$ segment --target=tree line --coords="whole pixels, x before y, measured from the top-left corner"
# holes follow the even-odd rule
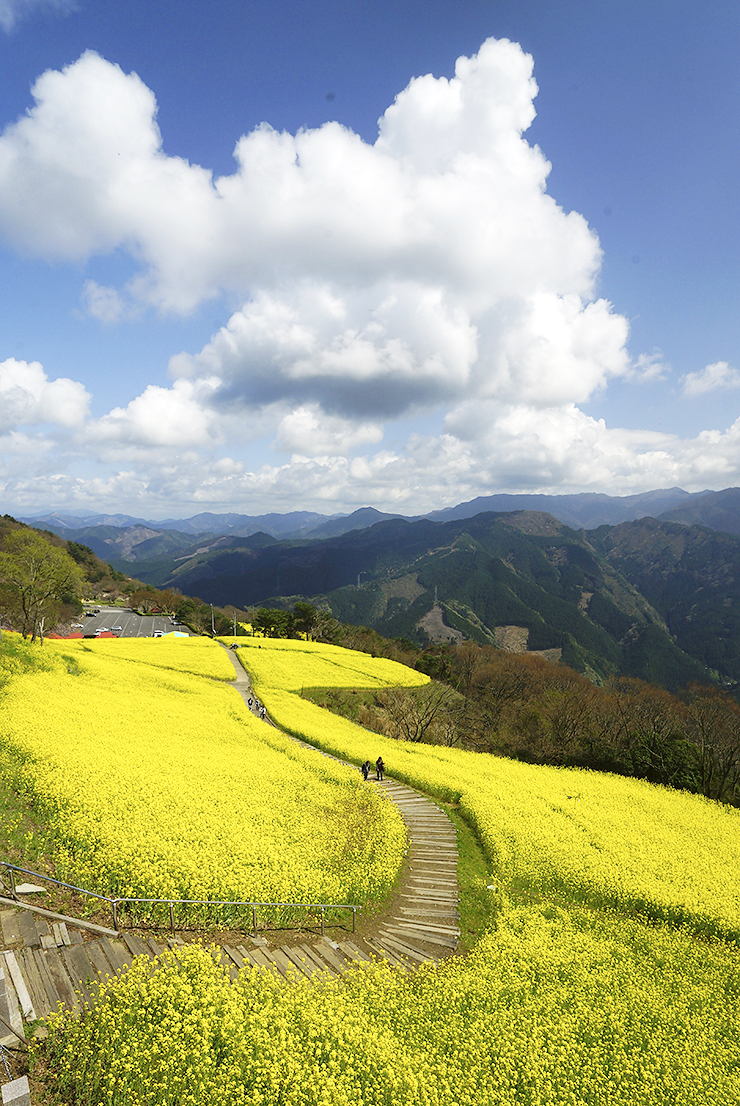
[[[722,689],[694,684],[675,694],[632,677],[618,677],[598,686],[570,668],[533,656],[507,653],[494,647],[468,642],[461,645],[434,646],[414,653],[410,642],[394,643],[411,665],[433,677],[431,684],[419,689],[396,688],[370,692],[306,692],[313,699],[389,737],[455,746],[540,764],[583,767],[635,777],[701,794],[732,805],[740,805],[740,706],[733,696]]]

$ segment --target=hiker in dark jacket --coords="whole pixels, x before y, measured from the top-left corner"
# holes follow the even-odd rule
[[[381,756],[379,756],[376,762],[376,778],[379,782],[383,780],[384,768],[384,764],[383,760]]]
[[[364,780],[367,781],[371,767],[370,762],[366,760],[363,764],[361,768]]]

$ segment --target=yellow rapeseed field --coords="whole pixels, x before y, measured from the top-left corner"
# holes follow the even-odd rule
[[[382,754],[388,774],[456,805],[478,832],[491,865],[493,880],[530,893],[575,895],[594,906],[614,906],[645,913],[651,918],[689,924],[698,931],[740,937],[740,811],[696,796],[639,781],[583,770],[533,766],[497,757],[436,746],[401,742],[379,736],[325,710],[272,682],[272,642],[267,642],[259,652],[240,650],[241,659],[254,674],[272,717],[289,732],[357,764]],[[296,672],[304,672],[296,660]]]
[[[296,639],[244,638],[222,638],[224,642],[239,641],[238,656],[249,671],[258,694],[274,688],[286,691],[299,691],[304,687],[340,687],[379,688],[399,686],[408,687],[422,686],[429,683],[429,677],[397,662],[329,644],[312,642]]]
[[[421,968],[411,975],[382,966],[351,971],[340,980],[281,982],[268,973],[244,969],[235,987],[207,949],[192,946],[166,954],[158,973],[142,957],[122,979],[108,986],[115,1002],[103,1001],[77,1019],[65,1016],[52,1028],[51,1055],[55,1091],[68,1103],[126,1106],[531,1106],[736,1106],[740,1099],[737,1024],[740,966],[737,950],[693,941],[683,933],[612,917],[570,919],[564,912],[513,909],[467,958]]]
[[[513,894],[496,895],[487,933],[470,955],[407,973],[379,964],[318,981],[297,978],[290,984],[257,969],[243,970],[234,986],[210,949],[192,946],[166,953],[157,972],[144,957],[119,979],[107,983],[95,1008],[53,1019],[49,1041],[34,1046],[46,1059],[49,1101],[90,1106],[638,1106],[740,1106],[740,976],[738,866],[740,812],[647,784],[588,772],[539,768],[457,750],[396,742],[369,733],[299,697],[302,686],[333,686],[374,687],[380,677],[401,686],[421,682],[409,669],[382,671],[372,658],[350,653],[342,674],[342,652],[263,640],[239,651],[272,717],[290,731],[356,763],[382,753],[391,775],[456,804],[480,834],[497,887]],[[187,801],[200,785],[213,796],[212,779],[236,792],[248,777],[256,784],[239,811],[245,838],[255,848],[275,841],[289,882],[339,833],[357,785],[346,771],[296,747],[260,723],[228,725],[226,715],[243,718],[235,693],[216,682],[125,660],[115,667],[115,651],[71,654],[64,642],[64,669],[14,675],[0,700],[1,731],[23,716],[23,735],[12,730],[13,747],[25,753],[24,776],[59,831],[95,838],[99,789],[123,821],[128,804],[150,816],[137,787],[162,791],[151,809],[165,826],[171,803],[191,833]],[[152,688],[161,688],[174,728],[159,714],[145,741],[115,719],[122,675],[142,716],[156,710]],[[137,842],[144,827],[129,817],[126,832],[100,836],[84,861],[104,872],[109,854],[128,871],[127,835]],[[45,718],[55,700],[64,705],[64,754],[50,731],[30,737],[32,714],[22,704],[33,692]],[[309,830],[322,787],[331,830],[305,845],[288,834],[281,815]],[[81,735],[97,691],[106,679],[96,746]],[[228,864],[203,807],[203,844],[215,867]],[[332,872],[356,864],[354,831],[342,856],[333,853]],[[208,736],[187,723],[197,713],[208,720]],[[380,806],[380,835],[394,830]],[[241,757],[250,769],[237,778],[233,766]],[[111,781],[118,781],[124,793],[117,808]],[[256,814],[265,819],[263,839],[254,828]],[[91,758],[92,772],[83,780],[85,758]]]
[[[358,785],[358,776],[335,762],[305,750],[250,714],[237,692],[222,682],[231,663],[220,645],[202,639],[197,642],[61,642],[44,646],[45,669],[14,675],[0,696],[0,727],[7,766],[43,818],[57,874],[90,889],[122,897],[165,897],[298,902],[360,902],[383,894],[394,880],[406,840],[400,816],[386,800]],[[180,656],[184,667],[207,672],[211,679],[169,669]]]
[[[202,637],[174,637],[169,635],[158,639],[149,638],[91,639],[84,641],[74,639],[66,641],[54,640],[47,643],[52,651],[75,654],[80,651],[87,652],[94,650],[96,655],[110,657],[117,663],[124,660],[149,667],[171,669],[178,672],[187,672],[226,681],[234,680],[234,670],[224,649],[214,649],[212,640]]]

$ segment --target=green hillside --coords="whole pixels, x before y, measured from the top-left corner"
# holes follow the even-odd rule
[[[534,511],[503,514],[487,514],[447,523],[390,521],[324,541],[280,542],[264,537],[261,548],[254,539],[231,539],[229,546],[184,561],[165,582],[217,604],[282,606],[300,596],[327,607],[338,620],[372,627],[387,637],[404,637],[421,644],[435,638],[424,621],[436,605],[437,624],[480,643],[498,643],[506,626],[522,628],[530,651],[559,650],[563,661],[599,680],[618,673],[650,679],[669,687],[709,678],[703,663],[679,648],[672,639],[662,616],[584,535],[548,516]]]
[[[726,680],[740,682],[740,538],[698,526],[690,526],[646,519],[612,528],[604,527],[590,534],[589,539],[619,573],[623,574],[660,614],[678,646],[708,668],[717,672]]]

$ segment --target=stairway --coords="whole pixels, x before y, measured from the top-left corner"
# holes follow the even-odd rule
[[[456,831],[447,816],[433,801],[403,783],[387,779],[366,784],[381,789],[400,811],[408,832],[409,848],[391,908],[364,927],[368,933],[338,940],[308,934],[287,944],[279,944],[280,932],[270,934],[273,940],[245,936],[244,943],[219,945],[218,956],[233,981],[244,966],[253,966],[292,979],[326,973],[337,977],[353,965],[384,961],[404,970],[413,970],[424,962],[441,960],[456,951],[459,935]],[[170,947],[185,943],[179,936],[156,939],[139,930],[103,936],[42,915],[19,903],[17,907],[2,899],[7,909],[0,910],[3,945],[0,954],[10,1023],[14,1032],[22,1034],[22,1023],[42,1019],[60,1006],[77,1011],[81,1000],[90,1000],[96,980],[125,972],[136,956],[145,955],[154,960]],[[246,703],[252,691],[248,675],[230,651],[237,678],[234,686]],[[13,1044],[13,1035],[0,1023],[0,1043]],[[331,756],[301,740],[297,744],[322,756]],[[4,1005],[0,978],[0,1008]]]
[[[392,909],[375,920],[374,935],[333,940],[306,934],[306,939],[272,946],[264,937],[245,937],[245,943],[219,946],[220,959],[233,980],[244,965],[272,971],[286,978],[328,973],[337,977],[353,965],[381,960],[409,970],[424,962],[438,960],[454,952],[459,934],[456,835],[448,818],[434,803],[408,786],[392,780],[368,784],[380,788],[398,806],[409,834],[409,851]],[[81,999],[90,1000],[95,980],[125,972],[135,956],[144,955],[156,960],[168,947],[184,944],[180,936],[158,940],[132,931],[117,936],[96,936],[69,923],[57,922],[19,906],[0,911],[3,942],[0,964],[4,971],[11,1027],[22,1035],[22,1023],[44,1018],[60,1005],[76,1011]],[[12,1035],[1,1037],[6,1028],[0,1024],[0,1043],[13,1043]]]
[[[387,779],[376,785],[396,804],[405,822],[409,838],[409,851],[396,907],[382,918],[382,928],[372,943],[381,955],[386,951],[398,952],[416,962],[438,958],[455,950],[460,935],[458,905],[457,862],[458,858],[456,833],[448,817],[433,802],[404,784]]]

